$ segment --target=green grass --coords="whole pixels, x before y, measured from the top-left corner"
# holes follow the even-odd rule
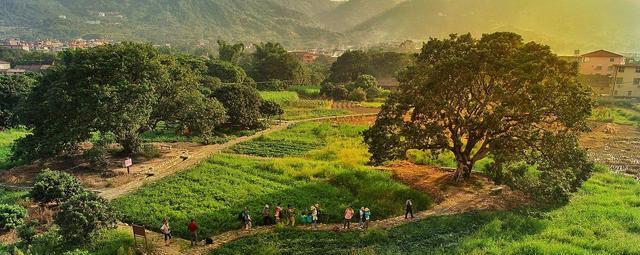
[[[367,128],[367,126],[361,125],[350,125],[344,124],[334,125],[324,122],[308,122],[294,125],[285,130],[273,133],[266,136],[262,136],[256,139],[238,144],[229,149],[235,153],[267,157],[301,156],[307,152],[325,145],[331,140],[339,140],[345,138],[355,138],[359,137],[360,132]]]
[[[300,100],[292,104],[286,105],[284,107],[285,114],[283,115],[283,119],[288,120],[297,120],[314,118],[347,115],[352,114],[352,112],[344,109],[332,109],[332,101],[326,100]]]
[[[28,193],[27,191],[19,190],[17,191],[0,188],[0,204],[16,204],[17,201],[26,197]]]
[[[170,217],[176,234],[186,236],[186,225],[190,218],[195,218],[201,226],[202,234],[209,235],[241,227],[237,216],[244,206],[248,206],[257,222],[259,218],[258,211],[266,204],[278,203],[295,205],[299,210],[303,210],[316,203],[321,204],[324,222],[340,222],[342,210],[351,204],[358,206],[368,206],[376,211],[374,218],[381,218],[401,214],[403,201],[408,198],[413,198],[419,208],[426,208],[431,202],[425,195],[393,180],[390,174],[365,168],[357,169],[346,168],[342,164],[295,158],[263,161],[228,155],[221,155],[213,157],[193,169],[145,186],[133,193],[114,201],[114,205],[124,216],[123,221],[146,225],[157,230],[163,217]]]
[[[12,154],[11,149],[12,145],[14,141],[27,135],[29,133],[24,129],[10,129],[8,130],[0,131],[0,170],[5,170],[10,168],[16,165],[16,162],[11,162],[10,159]]]
[[[289,91],[294,91],[298,93],[301,97],[308,98],[316,98],[320,96],[320,87],[318,86],[297,85],[296,85],[294,86],[289,87]]]
[[[293,104],[300,100],[298,94],[294,91],[259,91],[260,95],[264,100],[268,101],[272,101],[277,103],[281,105],[286,105]]]
[[[283,230],[251,237],[227,244],[210,254],[272,254],[259,251],[277,251],[277,254],[525,254],[640,254],[640,183],[629,178],[609,173],[596,173],[573,198],[570,203],[562,207],[548,210],[522,210],[506,212],[485,212],[446,216],[431,217],[417,223],[408,224],[388,230],[375,230],[364,233],[358,232],[344,233],[322,232],[309,232],[297,230]]]
[[[594,110],[590,119],[594,121],[624,125],[633,125],[640,126],[640,104],[637,100],[623,99],[599,99],[597,102],[597,106]]]

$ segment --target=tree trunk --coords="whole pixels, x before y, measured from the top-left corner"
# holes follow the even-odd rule
[[[457,168],[454,175],[454,180],[458,182],[464,179],[468,179],[470,178],[474,163],[470,160],[467,160],[468,157],[463,155],[456,155],[457,161]]]

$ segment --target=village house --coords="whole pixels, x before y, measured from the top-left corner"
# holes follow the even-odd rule
[[[580,74],[589,75],[611,75],[614,71],[614,65],[625,65],[625,57],[619,54],[604,50],[598,50],[593,52],[592,52],[581,55],[580,68],[579,70]]]
[[[629,63],[629,64],[614,65],[614,72],[611,79],[612,86],[612,91],[611,95],[618,97],[640,97],[640,64],[633,64]]]
[[[303,51],[293,51],[288,53],[292,54],[298,58],[299,60],[305,64],[309,64],[314,62],[319,56],[320,55],[311,52]]]

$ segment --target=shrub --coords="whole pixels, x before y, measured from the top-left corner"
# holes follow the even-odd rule
[[[0,229],[6,230],[13,229],[17,227],[23,223],[23,219],[26,215],[26,211],[22,206],[15,205],[0,204]]]
[[[366,99],[366,92],[361,88],[356,88],[350,92],[349,95],[348,99],[352,101],[365,101]]]
[[[37,233],[34,227],[39,223],[36,221],[32,221],[25,224],[23,224],[17,227],[17,234],[20,239],[28,244],[30,244],[33,240]]]
[[[30,193],[30,197],[35,201],[40,203],[59,202],[66,200],[72,196],[81,192],[84,190],[79,181],[75,177],[63,172],[46,169],[36,177],[33,187]]]
[[[257,90],[254,88],[242,85],[224,85],[213,93],[214,97],[223,104],[226,110],[228,118],[227,123],[229,125],[236,128],[247,129],[254,127],[259,124],[260,113],[259,108],[262,100]]]
[[[372,100],[380,97],[383,96],[383,89],[379,87],[371,87],[366,89],[366,96],[367,100]]]
[[[161,156],[162,154],[158,146],[157,146],[154,144],[148,143],[143,145],[139,153],[142,156],[146,158],[156,158]]]
[[[257,88],[258,90],[263,91],[284,91],[288,89],[288,85],[284,82],[280,80],[274,79],[272,79],[271,81],[258,83]]]
[[[221,60],[212,60],[207,62],[207,74],[211,76],[219,78],[222,82],[229,83],[243,83],[247,77],[247,75],[244,70],[240,67],[229,62]]]
[[[48,231],[34,237],[31,244],[30,249],[31,254],[55,254],[59,253],[62,248],[63,248],[62,241],[63,240],[59,233],[59,228],[55,225],[51,228]]]
[[[85,250],[76,249],[72,251],[68,251],[62,254],[63,255],[91,255],[91,253],[89,253],[89,252]]]
[[[94,146],[83,153],[83,157],[88,161],[91,168],[96,171],[103,171],[107,169],[108,163],[107,157],[108,151],[107,147],[99,144],[94,144]]]
[[[345,86],[344,84],[337,84],[327,83],[322,85],[321,90],[321,95],[331,98],[335,100],[342,100],[347,99],[348,95],[349,95],[349,91]]]
[[[284,110],[280,107],[280,105],[272,101],[263,101],[260,107],[260,111],[263,117],[269,118],[274,116],[278,116],[284,114]]]
[[[55,218],[55,222],[60,228],[60,233],[66,242],[71,243],[84,243],[89,240],[92,235],[99,229],[111,227],[115,227],[116,216],[113,210],[106,200],[91,192],[83,192],[72,197],[62,204],[58,213]]]

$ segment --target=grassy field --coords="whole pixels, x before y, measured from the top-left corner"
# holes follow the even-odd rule
[[[260,95],[264,100],[268,101],[272,101],[277,103],[281,105],[286,105],[293,104],[299,101],[300,100],[298,95],[297,92],[293,91],[259,91]]]
[[[27,191],[16,191],[0,188],[0,204],[14,204],[19,200],[26,197],[28,193]]]
[[[316,98],[320,96],[320,87],[318,86],[295,85],[295,86],[288,87],[290,91],[294,91],[298,93],[301,97],[308,98]]]
[[[259,156],[270,157],[300,156],[311,150],[321,147],[331,141],[353,138],[358,138],[361,131],[368,127],[364,125],[351,125],[343,124],[335,125],[325,122],[308,122],[295,125],[285,130],[270,134],[266,136],[262,136],[256,139],[238,144],[232,147],[230,151],[235,153]]]
[[[307,232],[292,230],[283,230],[247,238],[226,245],[210,254],[259,254],[287,254],[640,254],[640,183],[629,178],[607,173],[596,173],[575,196],[569,204],[559,208],[544,210],[522,210],[507,212],[484,212],[459,215],[432,217],[414,224],[409,224],[389,230],[377,230],[360,233]]]
[[[591,120],[601,122],[612,123],[624,125],[633,125],[640,126],[640,102],[627,99],[600,99],[597,103],[597,107],[594,109]]]
[[[238,156],[220,155],[211,158],[206,162],[193,169],[145,186],[134,193],[115,200],[114,204],[124,216],[123,220],[145,225],[157,230],[164,216],[170,218],[174,227],[174,232],[185,237],[187,233],[185,227],[190,218],[194,218],[200,223],[202,234],[209,235],[241,227],[237,216],[244,206],[248,206],[257,222],[258,213],[265,204],[281,203],[295,205],[299,210],[303,210],[316,203],[321,205],[323,215],[321,221],[330,222],[340,221],[342,211],[350,204],[375,208],[377,217],[381,218],[401,214],[403,201],[408,198],[413,198],[418,207],[423,209],[430,205],[430,199],[421,193],[413,190],[393,180],[389,174],[373,170],[348,169],[334,163],[294,158],[275,161],[261,161]]]
[[[13,167],[14,163],[9,160],[11,156],[11,147],[14,141],[19,138],[23,137],[29,133],[23,129],[8,129],[10,130],[0,131],[0,170],[4,170]]]
[[[288,120],[296,120],[314,118],[333,116],[348,115],[353,113],[345,109],[332,109],[332,101],[326,100],[300,100],[295,103],[286,105],[284,107],[285,114],[283,115],[283,119]]]

